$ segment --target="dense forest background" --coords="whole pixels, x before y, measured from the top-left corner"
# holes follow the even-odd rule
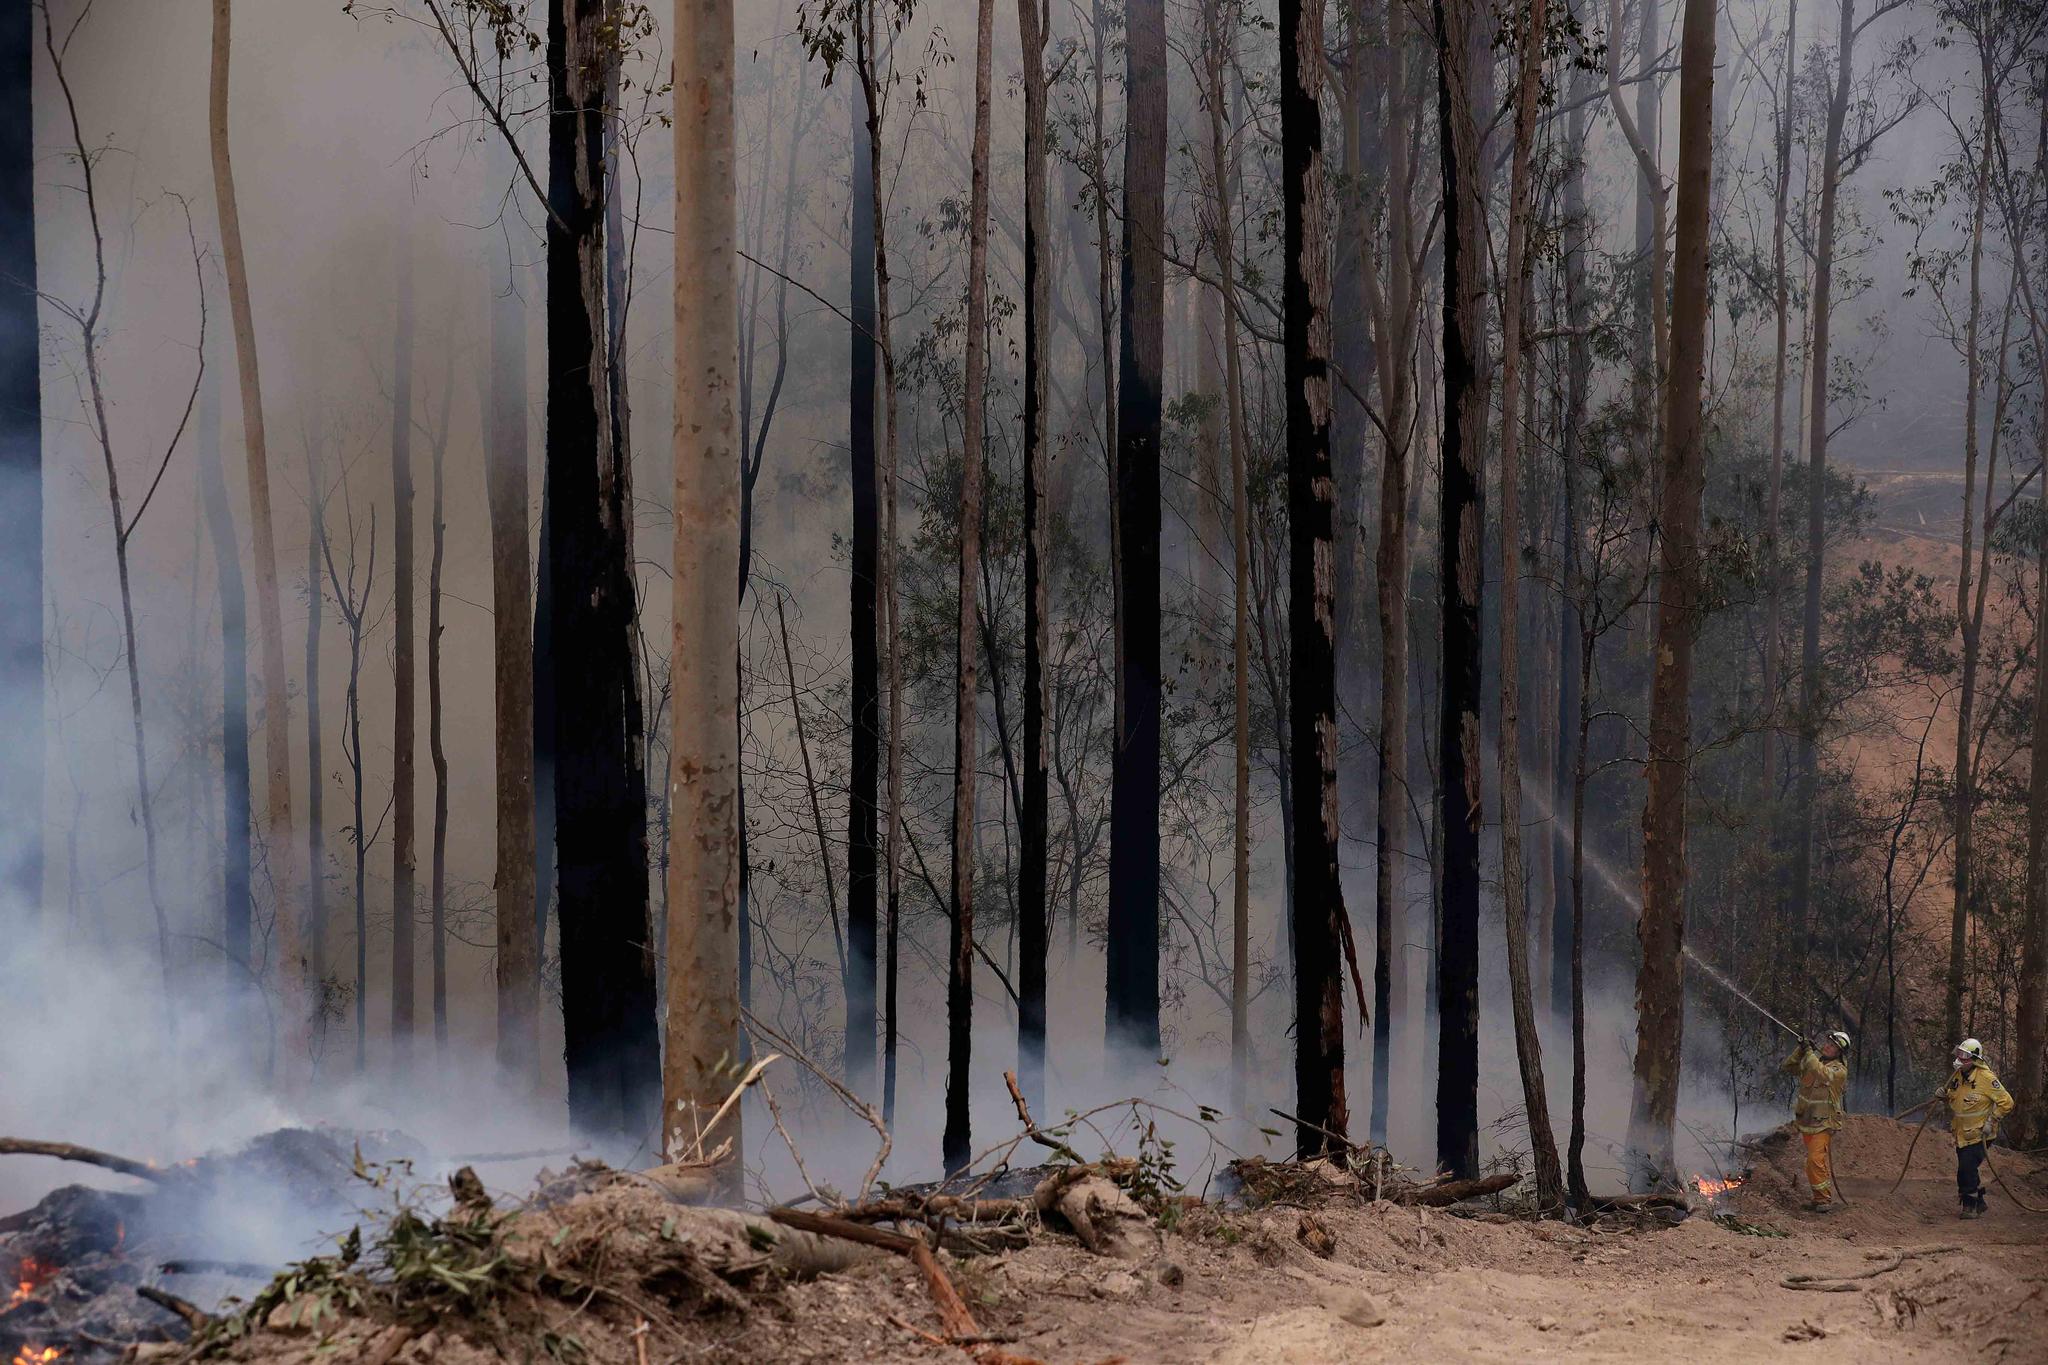
[[[1440,968],[1447,946],[1474,954],[1473,1154],[1530,1151],[1528,1054],[1581,1182],[1624,1179],[1638,1047],[1646,776],[1654,767],[1671,356],[1683,350],[1682,26],[1689,4],[1238,3],[759,0],[738,6],[735,54],[739,523],[740,1002],[766,1029],[887,1110],[904,1179],[1011,1113],[1005,1068],[1050,1112],[1143,1093],[1246,1145],[1345,1124],[1418,1165],[1446,1164]],[[52,0],[25,23],[40,367],[42,544],[9,534],[8,592],[41,585],[41,687],[11,681],[0,723],[41,754],[40,824],[11,807],[7,856],[37,888],[12,898],[0,1029],[33,1045],[0,1113],[74,1109],[110,1143],[174,1114],[201,1136],[289,1104],[458,1130],[575,1128],[630,1154],[657,1145],[635,1090],[669,986],[671,798],[672,409],[678,381],[670,16],[660,6],[554,2],[596,45],[551,82],[548,3],[284,0],[235,7],[229,123],[266,424],[289,741],[289,826],[263,817],[275,702],[252,651],[263,587],[208,104],[214,34],[206,4]],[[1959,1035],[1981,1037],[2027,1108],[2039,1104],[2044,847],[2031,750],[2039,708],[2044,420],[2044,10],[2021,0],[1728,0],[1713,16],[1696,577],[1680,615],[1694,648],[1682,727],[1683,1059],[1678,1163],[1774,1114],[1781,1027],[1851,1031],[1852,1106],[1894,1109],[1921,1097]],[[601,296],[589,490],[563,471],[561,259]],[[1302,428],[1327,421],[1326,660],[1301,661]],[[1474,646],[1473,826],[1445,821],[1446,639]],[[1297,863],[1305,811],[1300,718],[1329,693],[1334,878]],[[1471,621],[1445,618],[1445,470],[1483,493]],[[588,98],[605,191],[581,201],[549,177],[565,84]],[[591,807],[555,812],[555,715],[566,763],[603,721],[621,774]],[[1464,187],[1445,175],[1442,10],[1466,23]],[[786,1102],[826,1156],[859,1172],[863,1132],[812,1077]],[[603,878],[554,896],[557,815],[606,846]],[[507,850],[507,762],[534,762],[527,837]],[[1472,315],[1452,327],[1443,254],[1458,231]],[[1333,1079],[1291,1072],[1311,1020]],[[768,1123],[747,1128],[748,1163],[781,1169]],[[976,121],[977,32],[990,47],[988,120]],[[1504,681],[1515,801],[1502,840]],[[566,202],[601,246],[567,258]],[[538,982],[537,1010],[506,1005],[519,972]],[[1527,971],[1509,961],[1509,922],[1526,917]],[[1282,62],[1307,23],[1315,62]],[[1025,207],[1042,156],[1043,218]]]

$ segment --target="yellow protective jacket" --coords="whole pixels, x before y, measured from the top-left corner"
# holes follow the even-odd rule
[[[1794,1122],[1800,1132],[1806,1134],[1838,1131],[1843,1125],[1843,1101],[1848,1073],[1845,1063],[1839,1059],[1826,1061],[1813,1049],[1801,1046],[1781,1066],[1781,1071],[1799,1077],[1794,1104]]]
[[[1973,1145],[1995,1136],[1997,1120],[2011,1112],[2015,1102],[1992,1070],[1980,1063],[1954,1073],[1938,1096],[1947,1105],[1951,1118],[1951,1132],[1958,1147]]]

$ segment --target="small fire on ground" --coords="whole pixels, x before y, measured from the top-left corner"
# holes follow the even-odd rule
[[[1692,1177],[1692,1184],[1701,1196],[1708,1199],[1718,1199],[1727,1195],[1740,1188],[1744,1182],[1744,1177],[1738,1176],[1725,1179],[1713,1179],[1697,1174]]]
[[[46,1266],[32,1257],[25,1257],[20,1261],[17,1271],[17,1281],[4,1308],[10,1309],[21,1304],[31,1296],[37,1288],[55,1273],[54,1268]]]
[[[62,1354],[60,1349],[53,1347],[38,1348],[33,1346],[22,1346],[10,1365],[46,1365],[59,1359]]]

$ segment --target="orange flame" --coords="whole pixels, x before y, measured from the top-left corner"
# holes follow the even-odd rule
[[[12,1365],[45,1365],[58,1359],[63,1354],[59,1348],[47,1347],[22,1346],[14,1358]]]
[[[1740,1176],[1718,1180],[1695,1174],[1692,1183],[1701,1196],[1710,1199],[1718,1198],[1740,1188],[1744,1182],[1744,1178]]]
[[[17,1307],[29,1298],[34,1291],[54,1273],[54,1269],[45,1265],[33,1257],[22,1257],[18,1264],[16,1272],[18,1279],[5,1305],[0,1307],[1,1312]]]

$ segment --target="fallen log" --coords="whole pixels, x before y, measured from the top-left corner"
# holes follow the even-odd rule
[[[1653,1208],[1663,1208],[1685,1211],[1693,1207],[1684,1197],[1665,1193],[1646,1193],[1641,1194],[1595,1197],[1590,1202],[1595,1211],[1622,1212]]]
[[[0,1155],[32,1155],[94,1165],[120,1173],[160,1183],[166,1174],[147,1163],[70,1143],[5,1137],[0,1137]]]
[[[769,1217],[776,1223],[800,1230],[907,1254],[923,1275],[947,1338],[985,1365],[1040,1365],[1031,1358],[1016,1356],[986,1342],[980,1328],[928,1244],[921,1238],[901,1234],[836,1217],[783,1207],[769,1210]]]
[[[135,1291],[138,1296],[172,1312],[184,1320],[190,1329],[196,1332],[206,1327],[211,1320],[210,1316],[185,1299],[149,1285],[137,1285]]]
[[[839,1210],[835,1216],[853,1222],[923,1221],[935,1217],[951,1218],[964,1223],[985,1223],[1026,1216],[1033,1211],[1033,1202],[1026,1198],[963,1198],[941,1193],[926,1196],[872,1201]]]
[[[1123,1189],[1091,1166],[1065,1168],[1040,1183],[1032,1199],[1041,1213],[1057,1213],[1092,1254],[1133,1260],[1144,1253],[1134,1234],[1137,1228],[1151,1225],[1150,1215]]]
[[[1409,1190],[1395,1192],[1388,1196],[1396,1204],[1414,1207],[1441,1207],[1474,1198],[1501,1192],[1516,1184],[1522,1177],[1519,1173],[1509,1172],[1475,1179],[1442,1181]]]
[[[787,1207],[777,1207],[769,1210],[767,1216],[774,1222],[797,1230],[825,1236],[829,1236],[902,1254],[910,1254],[913,1245],[922,1245],[921,1239],[841,1218]]]

